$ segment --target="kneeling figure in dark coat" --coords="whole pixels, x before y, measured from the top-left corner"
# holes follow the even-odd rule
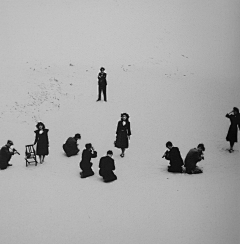
[[[169,166],[168,167],[168,171],[171,172],[178,173],[182,173],[183,171],[182,167],[183,165],[183,160],[182,158],[179,150],[178,147],[173,147],[172,141],[171,143],[170,141],[166,143],[166,147],[170,150],[167,150],[163,156],[166,160],[170,160]]]
[[[92,145],[93,144],[89,143],[85,145],[86,149],[83,150],[82,155],[82,159],[80,163],[80,167],[82,170],[82,172],[80,172],[81,178],[85,178],[94,175],[94,173],[92,169],[92,165],[91,158],[95,158],[97,157],[97,153],[92,146]]]
[[[107,156],[105,156],[100,159],[99,166],[99,175],[103,177],[104,182],[111,182],[117,179],[117,177],[114,173],[113,170],[115,170],[115,166],[113,158],[112,160],[113,153],[110,149],[107,153]]]
[[[77,155],[80,150],[78,148],[77,140],[81,139],[81,135],[77,133],[74,137],[69,137],[66,142],[67,143],[63,144],[63,149],[67,156],[69,157],[75,155]]]

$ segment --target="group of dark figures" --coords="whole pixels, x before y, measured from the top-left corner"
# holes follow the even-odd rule
[[[129,143],[131,132],[129,117],[128,113],[121,113],[121,119],[118,121],[116,133],[116,139],[114,142],[115,147],[121,149],[121,157],[125,157],[125,150],[129,147]],[[35,138],[34,145],[36,145],[36,154],[39,158],[39,163],[42,164],[45,158],[49,153],[49,142],[48,135],[49,129],[46,128],[43,122],[38,122],[36,126],[38,130],[35,130]],[[107,150],[107,155],[101,158],[99,164],[99,174],[105,182],[110,182],[116,180],[117,178],[113,171],[115,170],[115,164],[113,158],[113,153],[111,150]],[[91,143],[87,143],[82,153],[82,158],[79,165],[81,170],[80,174],[81,178],[86,178],[95,174],[92,169],[92,165],[91,159],[97,157],[97,153],[94,149]],[[13,142],[10,140],[8,140],[6,145],[1,148],[0,153],[0,169],[5,169],[10,166],[13,166],[9,162],[12,156],[17,153],[19,154],[16,149],[13,148]],[[69,137],[63,145],[63,149],[68,157],[79,154],[78,144],[77,141],[82,138],[78,132],[74,137]]]
[[[185,172],[189,174],[193,174],[202,173],[202,171],[197,165],[198,162],[204,159],[203,153],[205,150],[204,144],[200,144],[195,148],[191,149],[186,156],[184,163],[178,148],[173,146],[172,142],[168,141],[166,144],[167,150],[162,157],[169,161],[168,171],[171,172],[180,173]],[[116,138],[114,146],[122,150],[121,151],[120,157],[124,157],[125,151],[129,146],[129,142],[131,134],[131,131],[128,113],[121,113],[121,120],[117,123]],[[38,130],[35,130],[35,137],[34,146],[36,143],[36,155],[38,155],[41,165],[44,161],[45,156],[49,154],[49,149],[48,130],[42,122],[38,122],[36,126]],[[91,143],[87,143],[82,153],[82,158],[80,162],[80,168],[83,172],[80,172],[81,178],[85,178],[94,175],[91,159],[97,157],[97,153],[93,148]],[[238,127],[240,131],[240,116],[238,108],[234,107],[232,111],[225,116],[230,119],[230,125],[226,139],[230,144],[229,153],[234,152],[233,147],[236,141],[237,143]],[[99,175],[102,176],[104,181],[108,182],[116,180],[117,178],[113,171],[115,170],[115,166],[113,158],[113,152],[108,149],[107,155],[101,158],[99,164]],[[9,139],[6,145],[1,148],[0,153],[0,169],[5,169],[10,166],[12,166],[9,162],[13,154],[19,154],[16,149],[13,148],[13,142]],[[63,147],[64,151],[68,157],[79,154],[79,151],[77,141],[82,138],[80,134],[77,134],[73,137],[69,137]],[[97,101],[101,101],[101,93],[103,93],[104,101],[107,102],[106,89],[107,83],[105,70],[102,66],[98,75],[98,97]],[[182,168],[184,164],[185,170]]]

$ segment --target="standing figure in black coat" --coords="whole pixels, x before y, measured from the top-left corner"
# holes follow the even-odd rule
[[[121,157],[125,157],[124,156],[125,149],[129,147],[129,142],[131,134],[131,131],[129,119],[129,115],[126,113],[122,113],[121,115],[121,119],[118,123],[116,132],[116,136],[115,147],[120,148],[122,152],[120,155]]]
[[[13,142],[10,140],[8,140],[6,145],[1,148],[0,153],[0,169],[3,170],[10,166],[12,166],[12,164],[9,164],[9,162],[11,159],[12,155],[15,155],[13,154],[18,153],[13,147],[12,149]]]
[[[235,107],[234,107],[232,112],[229,113],[225,116],[230,119],[231,124],[228,131],[227,135],[226,140],[230,142],[230,147],[229,152],[233,152],[234,151],[233,149],[234,143],[238,141],[237,139],[238,135],[238,127],[240,131],[240,116],[239,109]]]
[[[163,156],[166,160],[170,160],[170,166],[168,166],[168,170],[169,172],[182,173],[183,171],[182,167],[183,165],[183,160],[182,158],[178,147],[173,147],[173,146],[172,142],[168,141],[166,144],[166,147],[170,150],[167,150]]]
[[[67,156],[70,157],[70,156],[77,155],[80,150],[79,151],[77,142],[80,138],[81,140],[81,136],[78,132],[74,137],[69,137],[65,143],[64,145],[63,143],[63,149]]]
[[[99,164],[99,175],[103,177],[104,182],[111,182],[117,179],[117,177],[114,173],[113,170],[115,170],[115,166],[113,158],[112,160],[113,153],[110,149],[108,152],[107,150],[107,156],[101,158]]]
[[[49,154],[49,145],[48,132],[49,130],[45,128],[45,126],[42,122],[38,122],[36,126],[37,128],[38,129],[34,131],[36,135],[35,138],[34,145],[37,144],[36,149],[36,155],[38,155],[40,160],[41,165],[44,161],[45,156]]]
[[[101,99],[101,93],[103,93],[105,103],[106,101],[107,103],[107,97],[106,92],[107,82],[106,78],[107,74],[103,71],[105,71],[105,68],[101,67],[100,69],[100,73],[98,75],[98,97],[97,101],[100,101]]]
[[[92,145],[93,144],[89,143],[85,145],[85,148],[82,153],[82,159],[79,165],[82,171],[80,174],[81,178],[85,178],[94,175],[92,168],[93,163],[91,161],[92,158],[96,158],[97,157],[97,153],[92,146]]]

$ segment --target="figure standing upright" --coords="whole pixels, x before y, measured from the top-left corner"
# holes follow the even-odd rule
[[[236,107],[234,107],[232,112],[229,113],[225,116],[228,118],[229,118],[231,123],[227,134],[226,140],[229,141],[230,145],[229,153],[230,152],[234,152],[233,147],[238,138],[238,127],[240,131],[240,116],[239,109]]]
[[[34,131],[36,135],[35,134],[35,138],[34,145],[37,144],[36,147],[36,155],[40,156],[39,157],[39,158],[41,165],[44,161],[45,155],[46,157],[49,153],[49,145],[48,132],[49,130],[45,128],[45,126],[42,122],[38,122],[36,126],[37,128],[38,129]]]
[[[98,97],[97,101],[100,101],[101,99],[101,93],[103,93],[105,103],[106,101],[107,103],[107,96],[106,92],[107,82],[106,78],[107,74],[103,71],[105,71],[105,68],[101,67],[100,70],[99,74],[98,75]]]
[[[121,119],[118,123],[116,132],[116,136],[115,147],[120,148],[122,152],[121,152],[120,156],[123,157],[124,157],[125,149],[127,149],[129,146],[129,142],[131,134],[131,129],[129,119],[129,115],[126,113],[122,113],[121,115]]]

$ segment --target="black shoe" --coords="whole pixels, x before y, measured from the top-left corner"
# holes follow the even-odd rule
[[[96,101],[101,101],[101,99],[97,99]]]
[[[12,164],[8,164],[7,166],[12,166]]]

